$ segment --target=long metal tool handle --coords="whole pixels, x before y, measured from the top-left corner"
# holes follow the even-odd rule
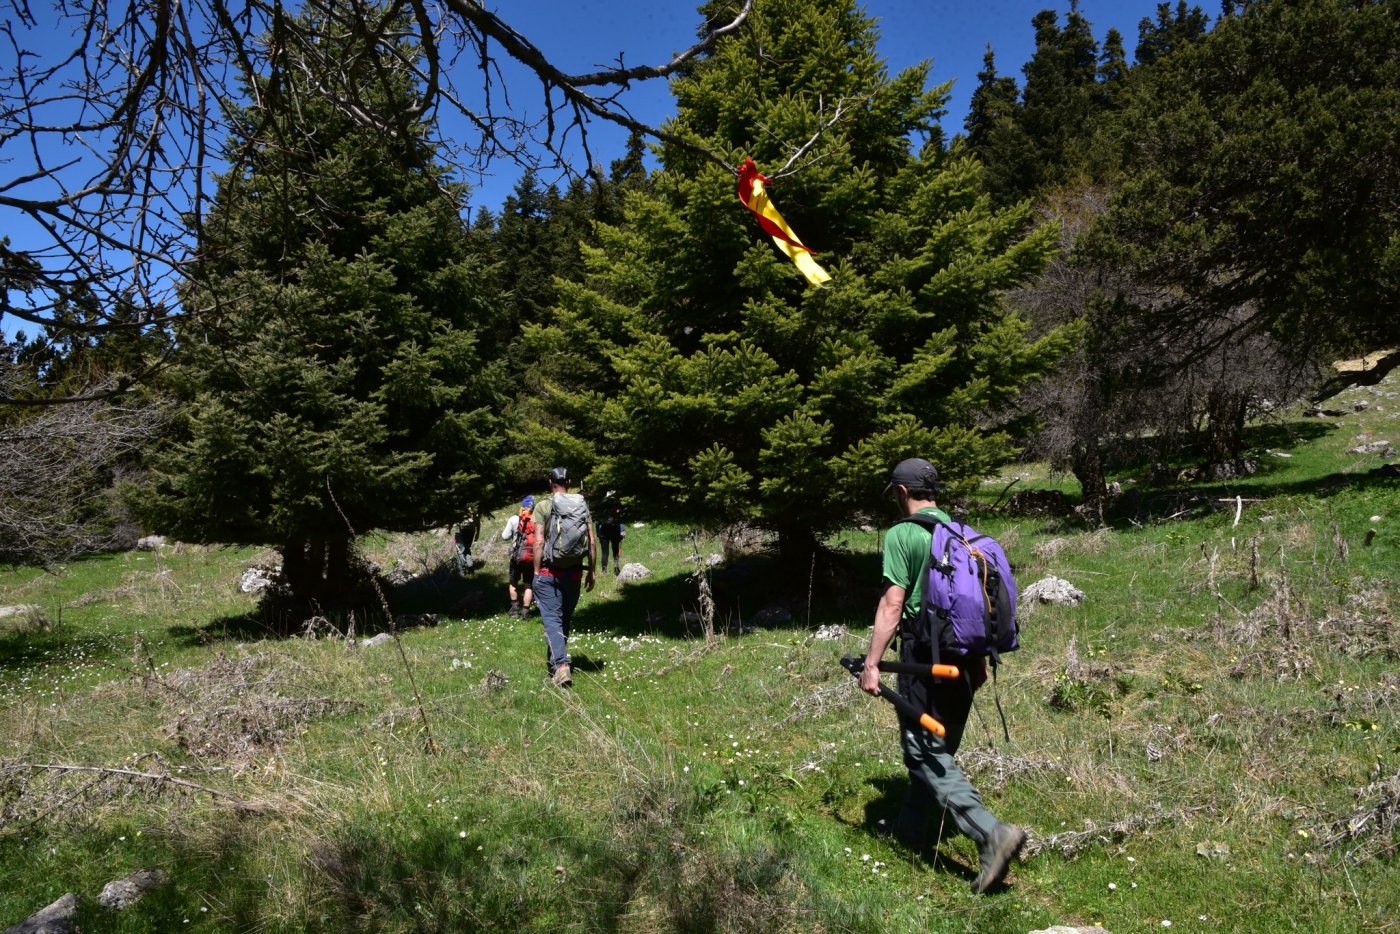
[[[941,738],[946,735],[945,727],[926,712],[921,711],[901,694],[880,684],[878,696],[892,705],[904,716],[917,722],[931,733]],[[854,676],[859,679],[864,663],[863,655],[859,661],[848,655],[842,658],[841,663]]]
[[[957,680],[961,673],[958,666],[945,664],[927,664],[916,662],[905,662],[889,660],[881,660],[878,664],[878,669],[883,672],[923,675],[939,679]],[[863,667],[865,663],[865,656],[859,656],[852,659],[857,665]]]

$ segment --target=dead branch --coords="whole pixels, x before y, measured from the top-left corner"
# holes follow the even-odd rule
[[[1208,805],[1164,810],[1158,804],[1152,811],[1132,815],[1101,827],[1086,819],[1086,829],[1082,831],[1064,832],[1045,836],[1032,832],[1023,852],[1025,859],[1044,851],[1055,850],[1066,856],[1074,856],[1095,843],[1106,844],[1116,842],[1164,823],[1180,821],[1200,812],[1211,810]]]
[[[16,762],[0,766],[0,772],[25,770],[39,772],[51,772],[67,774],[84,773],[148,783],[158,791],[167,785],[205,794],[229,803],[240,813],[258,813],[268,811],[271,807],[264,803],[250,801],[221,790],[166,774],[146,772],[123,768],[51,763],[36,763]]]

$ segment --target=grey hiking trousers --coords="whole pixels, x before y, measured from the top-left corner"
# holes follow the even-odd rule
[[[930,818],[936,816],[939,810],[950,819],[954,827],[981,847],[998,824],[998,820],[986,809],[979,794],[953,759],[963,731],[964,722],[959,724],[945,723],[947,735],[943,740],[921,727],[901,726],[901,746],[906,767],[909,773],[909,783],[900,813],[895,819],[893,831],[900,840],[915,848],[923,847],[928,841]],[[934,827],[939,839],[952,828]]]

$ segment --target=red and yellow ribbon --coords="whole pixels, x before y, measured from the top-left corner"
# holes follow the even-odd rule
[[[815,286],[829,281],[830,275],[813,257],[813,251],[804,245],[788,225],[769,198],[764,185],[771,181],[760,173],[752,159],[748,157],[738,171],[738,198],[755,216],[761,228],[771,236],[776,246],[790,258],[810,284]]]

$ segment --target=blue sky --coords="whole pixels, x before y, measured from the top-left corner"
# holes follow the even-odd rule
[[[1042,9],[1055,9],[1063,26],[1069,0],[869,0],[863,6],[878,22],[880,37],[878,49],[892,73],[926,59],[933,61],[929,79],[935,84],[955,80],[944,126],[950,135],[960,131],[987,44],[994,46],[998,72],[1022,80],[1021,68],[1035,49],[1031,18]],[[635,4],[614,0],[513,0],[495,5],[509,24],[532,40],[559,67],[574,74],[610,64],[622,52],[627,64],[657,64],[691,43],[700,20],[694,0],[644,0]],[[1121,31],[1130,58],[1135,46],[1140,19],[1155,16],[1157,0],[1082,0],[1080,7],[1100,43],[1110,27]],[[635,85],[625,98],[637,117],[655,124],[674,111],[665,82],[653,81]],[[497,209],[518,178],[518,168],[498,162],[488,177],[473,181],[472,205]],[[620,155],[626,132],[596,125],[589,129],[595,158],[605,163]],[[1219,5],[1203,2],[1202,7],[1214,17]],[[532,106],[538,97],[524,98]]]

